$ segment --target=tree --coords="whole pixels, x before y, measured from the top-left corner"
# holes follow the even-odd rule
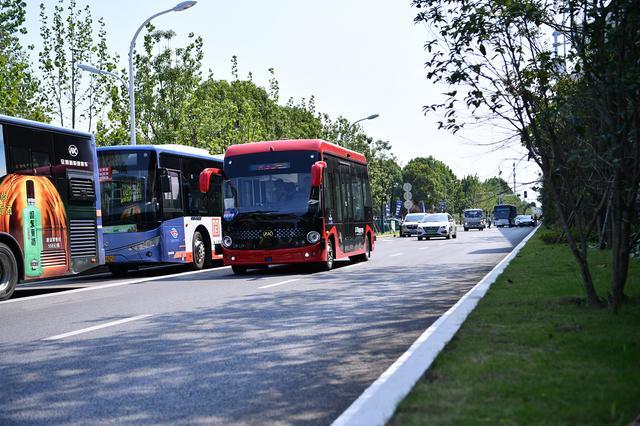
[[[427,157],[418,157],[411,160],[403,169],[403,179],[412,185],[412,192],[414,203],[424,202],[427,210],[432,210],[439,211],[441,202],[444,202],[446,210],[453,212],[460,212],[460,207],[458,193],[459,184],[456,176],[447,165],[431,156]]]
[[[75,0],[70,0],[65,8],[65,0],[59,0],[54,9],[50,23],[45,4],[40,4],[40,12],[42,49],[39,53],[40,70],[42,75],[42,89],[47,111],[55,117],[60,125],[75,128],[81,120],[86,120],[89,131],[92,131],[95,117],[100,114],[106,101],[110,83],[106,76],[86,75],[76,67],[78,63],[92,63],[95,59],[95,65],[108,71],[115,69],[114,60],[107,51],[105,23],[101,18],[98,22],[98,42],[94,42],[93,27],[93,19],[88,5],[78,10]]]
[[[27,30],[24,26],[26,11],[26,3],[21,0],[0,0],[0,113],[15,116],[46,121],[44,112],[40,105],[41,100],[38,92],[39,86],[39,81],[32,72],[27,53],[20,43],[19,35],[26,34]]]
[[[513,130],[511,139],[519,141],[542,170],[545,188],[556,209],[558,219],[566,235],[572,252],[580,268],[588,304],[600,305],[587,260],[587,242],[606,195],[602,193],[602,181],[589,185],[592,180],[605,176],[601,164],[613,164],[611,192],[620,187],[615,233],[612,285],[614,311],[620,304],[623,273],[628,265],[628,228],[631,210],[640,177],[637,152],[638,76],[638,3],[631,1],[599,2],[567,0],[563,2],[539,1],[516,2],[504,0],[492,1],[414,0],[412,4],[421,9],[415,21],[427,23],[432,32],[426,46],[429,56],[426,65],[428,76],[433,81],[451,86],[444,102],[425,106],[425,111],[446,110],[440,126],[456,133],[463,125],[459,120],[458,103],[462,100],[476,120],[492,117]],[[555,30],[573,42],[568,58],[554,55],[545,35]],[[592,110],[575,114],[579,99]],[[611,142],[615,148],[610,150],[603,141]],[[594,88],[585,91],[581,81]],[[633,46],[628,54],[624,53],[627,46]]]

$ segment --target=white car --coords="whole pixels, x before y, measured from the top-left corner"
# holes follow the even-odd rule
[[[432,237],[445,237],[446,239],[457,238],[457,228],[453,217],[447,213],[436,213],[432,214],[427,214],[418,225],[417,230],[417,236],[418,240],[429,239]]]
[[[521,227],[528,226],[535,226],[535,222],[532,216],[530,215],[519,215],[515,217],[515,226]]]
[[[406,215],[401,225],[401,230],[400,235],[401,237],[410,236],[416,236],[417,232],[418,223],[425,217],[425,213],[411,213]]]

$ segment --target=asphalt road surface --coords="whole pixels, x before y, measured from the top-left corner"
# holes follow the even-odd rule
[[[276,267],[235,277],[228,266],[193,273],[176,267],[138,271],[120,280],[101,274],[23,286],[12,300],[0,303],[0,424],[98,424],[102,423],[169,424],[219,423],[248,424],[329,424],[411,345],[415,339],[501,260],[531,229],[494,229],[458,233],[458,239],[419,241],[415,238],[379,238],[371,261],[354,264],[341,260],[332,272],[311,272],[302,267]]]

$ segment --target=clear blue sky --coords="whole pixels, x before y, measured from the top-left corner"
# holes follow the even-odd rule
[[[423,48],[427,29],[413,24],[414,12],[408,1],[372,0],[255,0],[235,1],[199,0],[196,6],[183,12],[166,14],[152,21],[158,29],[172,29],[179,35],[173,42],[174,47],[181,44],[190,31],[204,37],[205,68],[211,68],[217,78],[230,79],[230,57],[237,54],[241,78],[252,72],[256,84],[267,86],[269,67],[275,68],[280,85],[281,103],[292,97],[297,100],[315,95],[318,110],[334,117],[342,115],[353,121],[373,113],[381,114],[378,119],[362,123],[365,130],[372,137],[390,141],[402,164],[406,164],[412,157],[431,155],[449,165],[457,175],[476,174],[482,179],[497,175],[500,162],[503,170],[502,176],[513,185],[511,174],[512,157],[522,157],[523,150],[517,146],[497,151],[493,147],[479,146],[500,138],[498,132],[488,126],[471,129],[454,136],[437,128],[437,116],[423,116],[422,106],[435,101],[446,88],[435,86],[426,79],[423,64],[426,58]],[[104,17],[107,26],[109,47],[120,55],[124,68],[130,40],[138,26],[153,13],[173,7],[179,0],[77,0],[79,6],[90,4],[94,18]],[[39,1],[27,0],[28,8],[26,42],[38,44],[39,16]],[[535,179],[537,168],[523,160],[517,168],[518,191],[522,190],[520,183]],[[57,1],[45,0],[49,11]]]

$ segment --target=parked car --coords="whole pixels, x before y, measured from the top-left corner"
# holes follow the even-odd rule
[[[416,236],[417,232],[418,223],[425,217],[425,213],[408,213],[405,217],[401,225],[401,230],[400,235],[401,237],[412,236]]]
[[[521,227],[528,226],[535,226],[535,221],[531,215],[517,215],[515,219],[515,226]]]
[[[463,225],[464,231],[468,231],[470,229],[478,229],[482,232],[484,230],[486,225],[482,209],[465,209],[463,212]]]
[[[432,237],[445,237],[446,239],[457,238],[457,230],[455,222],[452,216],[447,213],[426,214],[417,227],[417,236],[418,240],[429,239]]]

